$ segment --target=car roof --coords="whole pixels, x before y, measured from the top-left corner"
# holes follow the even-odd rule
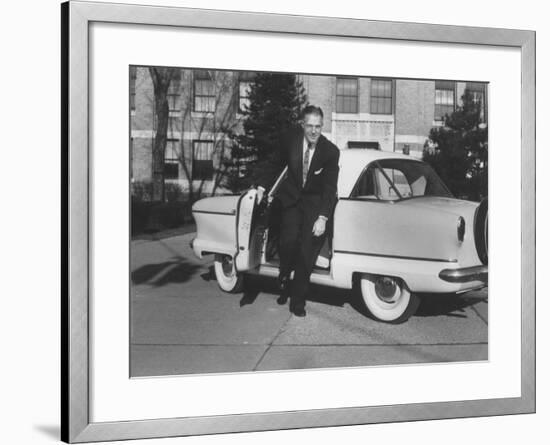
[[[411,156],[399,153],[372,149],[342,149],[340,152],[339,165],[340,167],[338,183],[338,197],[348,197],[350,194],[359,176],[369,163],[376,160],[387,159],[403,159],[416,162],[423,162]]]

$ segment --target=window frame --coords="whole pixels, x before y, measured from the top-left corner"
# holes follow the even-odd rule
[[[437,81],[436,79],[434,86],[434,121],[439,122],[445,122],[445,116],[450,114],[456,110],[456,82],[452,81]],[[452,92],[452,105],[437,102],[438,91]],[[438,107],[453,107],[449,112],[442,113],[437,113]]]
[[[482,101],[480,109],[480,123],[487,123],[487,84],[479,82],[467,82],[465,87],[464,94],[470,93],[471,94],[480,94],[482,98]]]
[[[359,113],[359,77],[341,76],[336,76],[335,100],[335,107],[336,113],[345,114],[355,114]],[[348,81],[353,79],[355,82],[355,95],[345,94],[338,94],[338,81]],[[338,108],[339,104],[338,97],[347,98],[351,97],[355,98],[355,111],[343,111]]]
[[[215,171],[214,166],[214,140],[206,139],[193,139],[192,144],[191,181],[210,181],[214,180],[214,175]],[[212,150],[210,159],[206,159],[212,163],[211,170],[211,177],[209,178],[200,177],[198,178],[195,177],[195,162],[197,161],[196,156],[196,148],[195,150],[196,144],[206,143],[211,144],[211,148]],[[201,159],[200,161],[206,161]]]
[[[371,78],[370,85],[370,93],[369,97],[370,101],[370,105],[369,109],[371,114],[382,115],[392,115],[394,108],[394,80],[385,78]],[[382,82],[389,83],[389,96],[382,96],[374,95],[374,90],[373,86],[375,82]],[[389,99],[389,112],[381,111],[374,111],[373,108],[374,103],[375,103],[374,99]],[[380,102],[376,102],[378,104]]]
[[[242,116],[246,112],[241,106],[241,100],[248,100],[248,103],[250,103],[249,94],[246,96],[241,96],[241,84],[244,83],[250,84],[254,83],[254,80],[257,74],[256,72],[250,71],[238,72],[237,83],[237,89],[236,93],[237,105],[237,114]]]
[[[163,164],[164,180],[175,180],[179,179],[179,171],[180,159],[176,152],[175,157],[167,158],[168,150],[168,146],[169,142],[177,145],[181,141],[176,138],[167,138],[166,142],[166,146],[164,156]],[[177,169],[177,173],[175,177],[167,177],[166,171],[167,172],[166,166],[175,164]]]
[[[193,111],[199,113],[215,113],[216,109],[216,86],[215,81],[213,77],[208,70],[193,70],[192,83],[193,81]],[[197,94],[197,81],[207,81],[212,82],[212,87],[213,95]],[[197,98],[213,98],[213,110],[201,110],[197,109]]]

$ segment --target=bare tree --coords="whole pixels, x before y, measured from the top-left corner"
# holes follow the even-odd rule
[[[230,155],[230,151],[227,146],[228,137],[239,125],[239,120],[235,117],[238,110],[238,77],[235,73],[209,70],[207,75],[214,84],[214,111],[194,113],[194,99],[192,86],[189,82],[184,84],[192,87],[187,91],[182,91],[181,121],[182,135],[185,128],[197,135],[197,139],[204,139],[211,140],[213,144],[213,151],[212,156],[215,161],[212,182],[211,196],[216,193],[226,173],[226,160]],[[181,137],[179,158],[188,186],[190,201],[204,193],[204,188],[209,179],[201,179],[198,185],[193,179],[192,171],[193,147],[186,153],[183,143],[185,138]]]
[[[153,67],[149,67],[149,71],[153,82],[154,92],[154,112],[155,132],[152,153],[152,199],[155,201],[164,201],[164,163],[169,116],[169,106],[167,96],[171,81],[175,78],[178,72],[177,68]]]

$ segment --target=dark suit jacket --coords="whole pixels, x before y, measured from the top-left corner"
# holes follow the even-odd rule
[[[276,196],[280,199],[283,209],[299,202],[304,206],[311,218],[316,219],[320,214],[330,219],[337,197],[337,182],[339,170],[339,150],[335,145],[322,135],[319,137],[312,159],[311,157],[306,184],[302,186],[303,145],[304,137],[302,128],[287,134],[283,139],[279,161],[279,172],[288,164],[288,175],[281,185]],[[271,185],[272,178],[264,178],[259,184],[267,190]]]

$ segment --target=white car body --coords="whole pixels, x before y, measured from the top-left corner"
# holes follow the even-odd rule
[[[375,292],[379,300],[369,301],[364,297],[368,307],[375,317],[387,321],[397,321],[410,316],[397,301],[403,297],[402,292],[414,294],[424,292],[438,293],[461,292],[486,286],[488,271],[486,262],[487,246],[487,213],[476,217],[480,203],[456,199],[441,192],[442,196],[411,196],[428,183],[440,186],[439,179],[428,165],[417,159],[395,153],[361,149],[349,149],[341,151],[338,187],[338,200],[334,211],[330,253],[321,253],[318,264],[325,267],[314,269],[310,282],[334,287],[351,289],[355,281],[361,281],[363,294]],[[267,257],[268,245],[269,223],[257,221],[256,189],[252,189],[239,196],[226,196],[206,198],[195,203],[192,210],[197,226],[197,234],[191,245],[197,257],[212,253],[228,261],[226,271],[236,277],[245,272],[269,276],[278,276],[278,262]],[[409,184],[403,172],[412,171],[414,175],[420,175],[416,170],[428,173]],[[225,290],[232,290],[232,280],[219,285]],[[371,187],[377,194],[363,195],[358,193]],[[405,309],[410,309],[413,299],[408,295]]]

